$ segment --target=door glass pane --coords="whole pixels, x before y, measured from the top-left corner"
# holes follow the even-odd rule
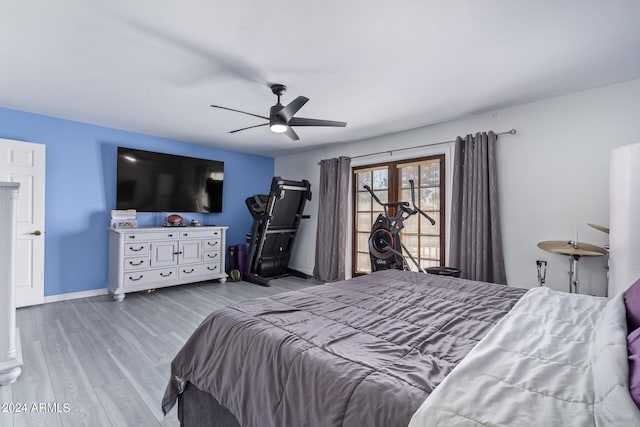
[[[386,191],[374,191],[374,193],[382,203],[387,203],[388,201],[388,190],[384,190]],[[383,208],[372,198],[370,194],[366,193],[372,201],[373,200],[373,208],[379,210],[383,210]]]
[[[371,209],[371,205],[372,199],[369,193],[367,192],[358,192],[358,199],[357,210],[360,211],[370,211]]]
[[[400,197],[399,201],[405,201],[410,203],[411,205],[411,193],[410,189],[403,189],[405,190],[401,190]],[[416,200],[416,202],[417,204],[418,200]],[[417,194],[416,195],[416,199],[417,199]],[[417,193],[417,189],[416,192]]]
[[[420,186],[439,186],[440,182],[440,161],[431,161],[424,164],[420,166]]]
[[[424,188],[420,189],[420,208],[424,210],[438,210],[440,206],[440,189],[436,187],[432,188]]]
[[[369,254],[358,253],[357,256],[357,271],[359,272],[368,273],[366,272],[371,272],[371,263]]]
[[[424,211],[437,222],[433,225],[430,224],[432,223],[420,214],[420,227],[421,233],[426,234],[435,235],[439,235],[440,231],[440,213],[432,211]]]
[[[363,173],[358,173],[358,186],[357,190],[359,191],[363,189],[364,185],[372,186],[371,185],[371,173],[369,172],[365,172]]]
[[[419,167],[418,165],[414,165],[410,166],[404,167],[400,169],[401,185],[402,188],[410,188],[409,179],[413,179],[415,185],[418,185]]]
[[[405,246],[410,253],[415,257],[419,256],[419,240],[418,236],[414,235],[406,235],[406,234],[402,236],[402,241]]]
[[[420,257],[423,258],[434,259],[438,260],[440,257],[440,242],[439,237],[433,236],[420,236]]]
[[[414,215],[405,220],[404,222],[404,226],[403,233],[412,233],[416,234],[419,233],[419,220],[418,215]]]
[[[383,169],[379,170],[373,170],[373,190],[388,189],[388,173],[387,169]]]
[[[357,231],[370,231],[371,229],[372,219],[371,214],[367,212],[368,213],[358,213],[357,218]]]
[[[368,252],[368,245],[369,233],[357,233],[357,251],[360,252]]]

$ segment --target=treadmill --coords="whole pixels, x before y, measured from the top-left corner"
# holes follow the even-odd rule
[[[286,180],[275,176],[272,181],[269,195],[256,194],[244,200],[253,219],[253,223],[250,236],[248,240],[248,254],[243,280],[263,286],[269,286],[270,279],[292,275],[305,278],[310,277],[302,272],[293,270],[288,267],[292,249],[301,220],[310,217],[303,215],[304,208],[307,201],[311,200],[312,194],[310,188],[310,184],[307,180],[299,181]]]

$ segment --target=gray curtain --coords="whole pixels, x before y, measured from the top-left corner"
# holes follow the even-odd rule
[[[350,167],[350,158],[346,157],[321,160],[320,171],[318,221],[314,275],[324,281],[333,281],[345,279],[346,236],[347,232],[349,188],[351,174]]]
[[[474,280],[506,284],[506,277],[504,265],[499,213],[495,146],[497,137],[493,132],[483,133],[456,138],[453,177],[450,252],[450,265],[462,269],[461,277]]]

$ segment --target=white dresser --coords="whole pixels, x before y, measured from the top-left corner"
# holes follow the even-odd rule
[[[22,371],[22,359],[19,336],[16,326],[15,281],[16,218],[19,184],[15,183],[0,182],[0,386],[14,383]]]
[[[213,280],[226,281],[228,275],[224,272],[225,262],[226,233],[227,227],[159,227],[157,228],[109,229],[109,257],[108,290],[116,301],[122,300],[125,293],[195,282]]]

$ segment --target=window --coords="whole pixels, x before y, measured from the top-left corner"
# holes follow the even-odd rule
[[[444,155],[428,157],[353,168],[354,207],[353,240],[353,276],[371,272],[371,266],[368,243],[371,226],[378,215],[383,212],[383,208],[377,204],[363,187],[368,184],[382,202],[411,201],[410,179],[414,179],[415,189],[416,205],[436,221],[435,226],[419,214],[411,216],[404,223],[404,228],[401,233],[401,239],[407,250],[411,253],[422,268],[444,265],[444,223],[440,220],[444,218]],[[408,257],[407,260],[412,270],[418,270]],[[390,210],[388,214],[393,215],[396,211]]]

